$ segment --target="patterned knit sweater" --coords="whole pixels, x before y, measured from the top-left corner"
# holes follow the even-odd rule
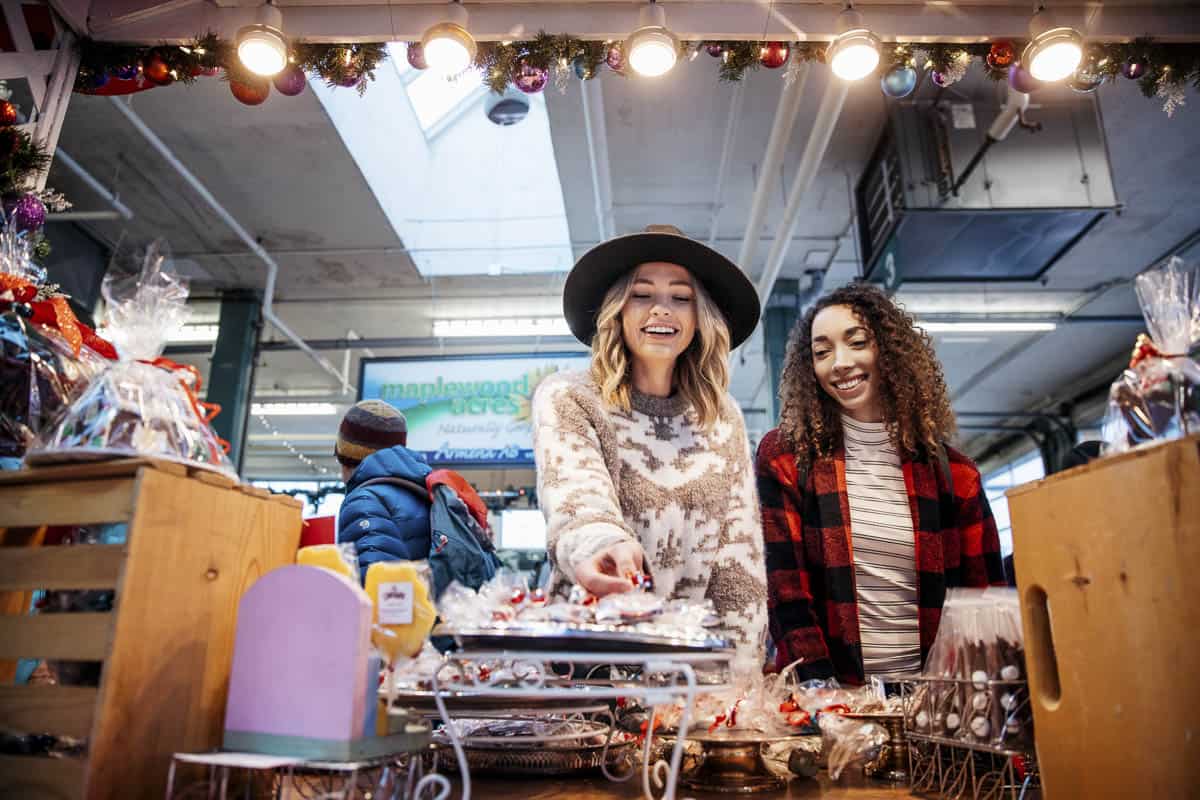
[[[597,387],[586,373],[552,375],[540,384],[533,402],[534,441],[540,503],[546,516],[549,555],[555,567],[554,587],[557,592],[574,582],[574,567],[599,551],[623,540],[637,540],[645,551],[656,594],[671,599],[712,599],[720,619],[717,633],[736,643],[738,670],[761,670],[767,617],[765,572],[760,517],[748,440],[740,411],[732,398],[726,395],[718,421],[707,431],[698,428],[695,414],[681,397],[658,398],[633,392],[630,414],[605,406]]]

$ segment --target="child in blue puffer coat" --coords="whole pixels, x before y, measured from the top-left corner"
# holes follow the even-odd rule
[[[353,542],[356,547],[363,581],[370,564],[383,561],[426,559],[429,555],[431,537],[429,503],[413,492],[385,480],[391,478],[405,479],[423,487],[431,469],[421,455],[407,448],[407,425],[405,415],[384,401],[367,400],[358,403],[347,412],[340,425],[334,453],[341,465],[347,493],[338,517],[338,543]]]

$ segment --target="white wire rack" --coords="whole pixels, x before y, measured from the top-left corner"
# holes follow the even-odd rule
[[[531,703],[543,715],[559,701],[576,716],[592,709],[609,718],[600,765],[605,777],[616,782],[630,780],[638,771],[636,765],[623,775],[612,772],[607,758],[616,725],[607,704],[620,698],[640,700],[650,711],[641,753],[642,790],[646,800],[674,800],[683,753],[684,737],[675,736],[669,758],[654,758],[655,707],[683,701],[678,730],[688,730],[697,691],[717,691],[728,688],[733,652],[611,653],[559,652],[462,651],[446,655],[442,667],[433,675],[433,699],[456,759],[461,785],[461,800],[471,799],[471,774],[462,739],[453,718],[478,718],[483,715],[469,711],[469,705],[456,704],[453,714],[447,704],[448,692],[441,679],[445,672],[457,677],[451,692],[510,701],[513,712]],[[445,775],[430,773],[416,782],[412,796],[418,800],[449,800],[453,789]],[[496,670],[481,678],[471,665],[481,663],[505,663],[512,680],[501,683]],[[605,666],[637,676],[630,679],[592,680],[595,669]],[[522,744],[552,743],[562,736],[551,729],[544,737],[522,737]],[[697,671],[707,678],[716,678],[717,682],[698,682]]]

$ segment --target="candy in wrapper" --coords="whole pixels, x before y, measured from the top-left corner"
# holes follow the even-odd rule
[[[1105,453],[1117,453],[1152,440],[1177,438],[1200,430],[1200,364],[1195,360],[1200,343],[1200,267],[1187,264],[1175,256],[1162,265],[1137,276],[1134,286],[1151,336],[1139,335],[1131,359],[1130,365],[1111,386],[1108,408],[1103,425]]]
[[[116,346],[120,359],[97,375],[54,425],[41,435],[26,457],[31,464],[119,456],[152,456],[212,469],[236,478],[236,470],[225,455],[228,445],[218,438],[208,423],[220,409],[199,399],[201,387],[198,369],[160,358],[167,339],[188,319],[187,287],[167,269],[157,242],[147,252],[140,274],[129,279],[107,275],[101,288],[108,303],[108,334]]]

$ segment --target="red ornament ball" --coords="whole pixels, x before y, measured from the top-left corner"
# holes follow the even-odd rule
[[[8,100],[0,100],[0,125],[9,126],[16,124],[18,120],[18,114],[16,106]]]
[[[143,73],[148,80],[153,83],[160,86],[166,86],[173,82],[174,78],[172,77],[170,68],[164,60],[158,55],[153,55],[143,63]]]
[[[790,55],[790,46],[785,42],[767,42],[761,47],[759,59],[762,65],[770,69],[775,69],[781,67],[787,62]]]
[[[994,70],[1006,69],[1014,63],[1016,59],[1016,52],[1012,43],[1006,40],[1000,40],[992,44],[985,60],[988,67]]]
[[[231,92],[238,101],[246,105],[255,106],[262,104],[268,98],[270,91],[270,84],[266,79],[241,81],[237,80],[230,80],[230,86]]]

